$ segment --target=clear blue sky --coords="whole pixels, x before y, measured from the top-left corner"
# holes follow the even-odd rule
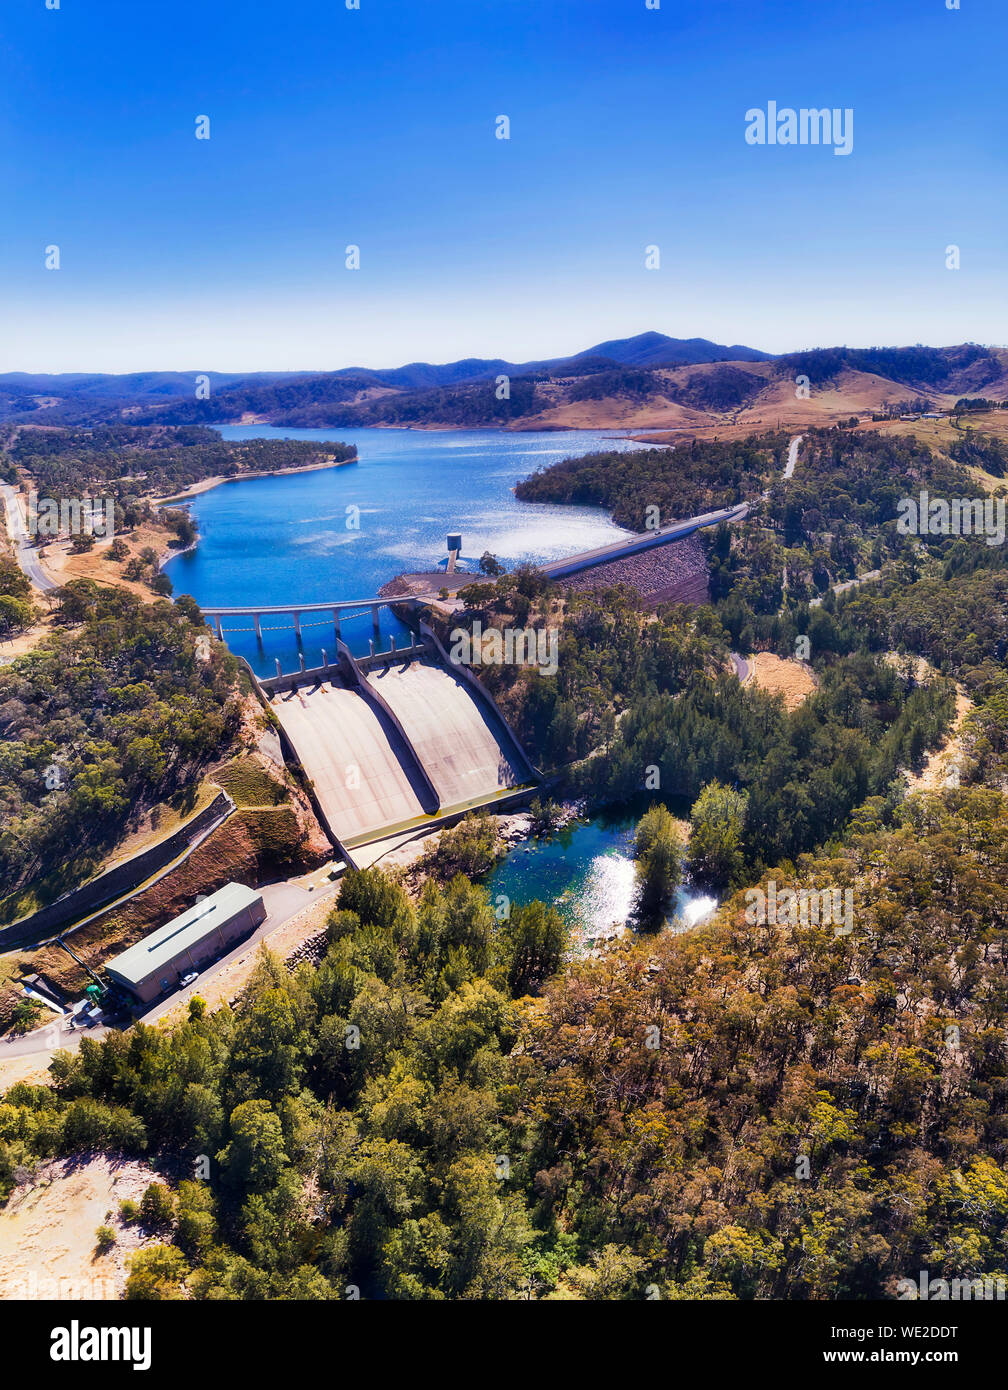
[[[650,329],[780,350],[826,344],[1005,342],[1008,123],[1003,106],[1007,0],[962,0],[959,12],[936,0],[671,0],[652,12],[642,0],[366,0],[353,12],[338,0],[106,0],[5,0],[0,26],[0,371],[318,369],[483,355],[527,360]],[[744,140],[746,109],[777,105],[854,108],[854,153],[844,159],[827,148],[751,147]],[[344,269],[346,244],[361,246],[361,270]],[[661,270],[644,270],[646,245],[660,246]],[[498,114],[511,117],[511,141],[493,138]],[[962,269],[945,269],[947,244],[961,246]],[[60,246],[61,270],[44,269],[44,248]],[[194,138],[196,116],[210,116],[211,140]]]

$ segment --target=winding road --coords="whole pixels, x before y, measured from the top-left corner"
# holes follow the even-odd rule
[[[799,448],[804,436],[799,434],[790,441],[786,463],[782,476],[782,480],[792,478],[797,461]],[[745,682],[749,675],[750,663],[738,653],[732,651],[729,655],[737,677],[740,682]],[[770,487],[763,492],[763,499],[767,500],[770,495]]]
[[[18,565],[36,588],[45,593],[51,592],[60,587],[44,571],[34,551],[33,544],[21,515],[17,491],[9,484],[0,482],[0,493],[4,499],[7,529]]]

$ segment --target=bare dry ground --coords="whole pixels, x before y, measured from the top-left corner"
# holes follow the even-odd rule
[[[766,692],[772,694],[782,694],[789,712],[797,708],[817,687],[816,679],[811,669],[795,659],[782,659],[772,653],[760,652],[749,658],[750,672],[749,679]]]
[[[0,1214],[0,1299],[112,1299],[121,1297],[126,1283],[126,1258],[150,1239],[136,1225],[126,1226],[119,1217],[119,1203],[127,1199],[138,1203],[146,1187],[159,1176],[147,1164],[103,1155],[67,1158],[47,1164],[16,1188]],[[105,1255],[96,1255],[96,1230],[105,1224],[115,1231],[117,1239]]]
[[[27,654],[45,637],[52,632],[53,626],[51,616],[47,614],[31,627],[11,638],[0,639],[0,662],[5,662]]]
[[[64,584],[73,579],[90,579],[101,585],[112,585],[129,590],[147,602],[152,602],[155,596],[148,585],[142,582],[125,580],[123,574],[128,558],[119,563],[109,558],[110,541],[97,540],[92,550],[81,554],[73,554],[69,539],[47,543],[40,558],[46,573],[57,583]],[[170,541],[175,539],[175,533],[166,527],[150,523],[146,523],[116,537],[125,543],[132,558],[146,548],[153,549],[160,561],[177,552],[170,546]]]

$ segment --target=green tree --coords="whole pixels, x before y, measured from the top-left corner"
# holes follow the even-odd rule
[[[145,1190],[140,1203],[140,1218],[143,1224],[154,1228],[170,1225],[174,1216],[174,1201],[171,1191],[161,1182],[152,1182]]]
[[[505,573],[504,567],[491,552],[485,551],[479,561],[479,570],[481,574],[495,578]]]
[[[681,881],[684,849],[674,818],[664,805],[658,804],[648,810],[638,823],[635,840],[636,895],[631,917],[636,926],[645,930],[656,930],[663,925],[673,904],[676,891]]]
[[[218,1156],[228,1185],[252,1192],[265,1192],[276,1187],[288,1163],[280,1119],[266,1100],[256,1099],[247,1101],[237,1106],[230,1116],[231,1139]]]
[[[692,807],[687,862],[689,873],[697,883],[722,888],[729,886],[737,879],[744,865],[742,842],[748,803],[748,794],[714,781],[704,786]]]
[[[179,1300],[184,1297],[182,1285],[189,1272],[189,1267],[181,1251],[174,1246],[162,1244],[156,1244],[137,1251],[129,1260],[129,1273],[124,1296],[128,1300]]]
[[[555,908],[535,900],[527,905],[512,906],[509,917],[501,929],[498,948],[509,990],[514,998],[531,993],[559,970],[569,945],[569,931],[563,918]]]

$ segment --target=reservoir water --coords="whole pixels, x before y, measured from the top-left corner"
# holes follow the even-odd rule
[[[493,901],[502,893],[517,905],[537,899],[556,907],[571,928],[576,949],[590,949],[599,941],[623,929],[634,899],[634,866],[632,852],[636,821],[644,807],[597,813],[591,820],[573,822],[548,841],[529,839],[516,845],[483,882]],[[667,924],[675,931],[695,925],[717,908],[716,899],[702,895],[687,884],[679,889]]]
[[[533,471],[565,458],[596,451],[641,448],[626,438],[604,432],[413,431],[386,429],[290,429],[258,425],[219,427],[224,438],[278,437],[307,440],[341,440],[358,446],[358,462],[341,467],[231,482],[194,497],[188,505],[201,533],[195,549],[170,561],[165,568],[177,594],[188,593],[204,606],[277,605],[370,597],[399,572],[434,570],[445,555],[447,532],[461,531],[464,555],[477,559],[488,550],[510,568],[521,562],[541,562],[615,541],[626,535],[601,509],[518,502],[512,493],[516,483]],[[224,635],[232,650],[246,657],[259,674],[273,674],[277,657],[285,671],[297,668],[298,650],[292,619],[279,615],[263,619],[263,643],[257,643],[250,618],[224,621]],[[333,656],[332,618],[320,613],[302,619],[305,664],[318,664],[323,646]],[[356,654],[366,654],[372,629],[370,613],[342,620],[342,636]],[[382,636],[405,631],[387,610],[382,610]],[[348,526],[348,508],[359,508],[359,530]]]

